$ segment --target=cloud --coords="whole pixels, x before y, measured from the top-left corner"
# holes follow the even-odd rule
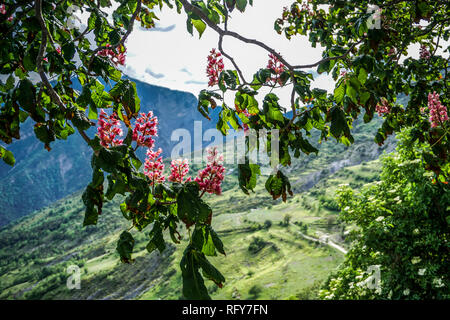
[[[193,80],[192,80],[185,81],[185,84],[193,84],[202,85],[206,85],[209,83],[207,82],[197,81]]]
[[[180,69],[180,72],[183,72],[191,76],[192,76],[192,74],[187,68],[184,68]]]
[[[146,73],[157,79],[161,79],[161,78],[165,77],[165,75],[161,73],[156,73],[152,71],[148,66],[145,70],[145,74]]]

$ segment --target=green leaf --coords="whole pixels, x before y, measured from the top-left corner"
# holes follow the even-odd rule
[[[24,79],[19,82],[17,94],[17,99],[21,107],[26,111],[33,113],[35,112],[36,104],[36,90],[32,82],[28,79]]]
[[[216,253],[214,242],[210,233],[210,229],[205,227],[203,231],[204,231],[204,241],[203,246],[201,251],[207,256],[214,256],[218,255]]]
[[[239,11],[244,12],[247,5],[247,0],[236,0],[236,6]]]
[[[363,105],[369,100],[371,95],[370,92],[362,92],[364,93],[360,94],[360,103]]]
[[[364,85],[368,77],[368,75],[365,69],[364,68],[360,68],[359,74],[358,77],[359,82],[363,85]]]
[[[209,226],[209,233],[216,248],[220,253],[226,255],[223,244],[221,240],[218,236],[216,232]]]
[[[217,268],[214,267],[207,259],[203,253],[199,253],[195,252],[195,257],[198,262],[199,266],[202,268],[203,274],[206,278],[214,282],[218,286],[221,288],[223,286],[223,282],[225,282],[225,278],[224,277]]]
[[[342,102],[344,98],[346,90],[346,86],[344,81],[343,81],[335,88],[334,93],[334,97],[337,104],[338,102],[338,104]]]
[[[114,148],[108,148],[110,149],[100,148],[98,155],[99,156],[93,155],[95,165],[107,172],[115,172],[117,166],[122,163],[125,154],[119,151],[122,150],[116,147]]]
[[[45,144],[47,145],[51,142],[55,140],[55,136],[53,132],[44,124],[39,124],[41,125],[37,125],[34,127],[34,131],[37,138]]]
[[[135,241],[132,235],[127,231],[123,231],[120,236],[116,249],[120,256],[120,259],[122,262],[129,263],[131,262],[131,256],[134,247]]]
[[[278,199],[281,195],[283,201],[286,202],[287,197],[287,193],[292,196],[293,196],[293,192],[292,192],[290,183],[288,178],[279,170],[276,175],[270,175],[268,179],[265,184],[265,187],[267,191],[271,194],[274,200]]]
[[[348,131],[349,130],[344,111],[340,108],[336,106],[330,110],[331,120],[331,124],[330,131],[333,136],[338,139],[344,131]]]
[[[91,127],[91,123],[88,118],[83,111],[76,109],[73,113],[73,117],[71,120],[74,126],[78,129],[82,131],[89,129]]]
[[[149,253],[153,252],[157,248],[161,254],[164,250],[165,250],[166,246],[162,231],[161,225],[159,222],[155,222],[152,230],[149,235],[151,239],[147,245],[146,248]]]
[[[124,106],[128,108],[133,114],[138,112],[140,109],[140,101],[137,95],[135,84],[126,78],[125,80],[121,80],[115,84],[115,86],[111,89],[110,94],[115,100],[121,101]]]
[[[329,72],[330,66],[330,62],[329,60],[320,64],[319,65],[317,71],[318,74],[321,74],[325,72]]]
[[[194,255],[194,247],[188,246],[185,250],[182,258],[180,264],[180,268],[182,272],[183,288],[183,295],[186,299],[193,300],[209,300],[211,299],[209,295],[202,276],[199,271],[199,264],[197,260]]]
[[[346,94],[350,97],[353,102],[357,104],[358,103],[357,98],[357,92],[352,85],[347,85],[346,92]]]
[[[0,158],[7,164],[11,166],[14,166],[15,162],[15,159],[13,154],[11,151],[7,150],[1,146],[0,147]]]
[[[238,177],[239,185],[241,189],[245,194],[249,194],[249,191],[253,191],[256,186],[257,180],[257,175],[261,175],[260,166],[256,164],[239,164],[238,167]]]
[[[75,46],[73,42],[68,42],[68,43],[62,46],[61,49],[63,56],[66,61],[71,61],[73,58],[75,54]]]
[[[102,190],[98,188],[99,189],[94,188],[90,185],[88,185],[82,196],[83,203],[84,203],[86,208],[84,221],[83,224],[84,226],[89,225],[93,225],[97,224],[98,219],[98,215],[101,214],[101,211],[103,203],[103,195]]]
[[[199,188],[197,182],[191,182],[184,185],[181,189],[178,194],[177,201],[177,214],[180,219],[184,222],[189,225],[200,222],[205,222],[208,218],[212,212],[211,208],[199,197]]]
[[[281,108],[278,103],[278,97],[274,94],[270,93],[264,98],[263,105],[264,114],[266,115],[269,120],[276,121],[284,121],[284,117],[281,111],[280,112]]]
[[[194,27],[195,27],[199,34],[199,38],[201,38],[202,35],[206,28],[206,24],[201,20],[192,19],[192,23]]]

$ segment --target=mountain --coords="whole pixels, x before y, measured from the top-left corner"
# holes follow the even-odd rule
[[[68,137],[67,141],[57,141],[51,144],[52,150],[49,152],[45,150],[43,144],[35,138],[31,121],[26,121],[21,128],[21,139],[8,146],[15,156],[17,162],[13,168],[0,161],[0,222],[1,226],[47,205],[85,187],[91,179],[91,173],[90,162],[92,154],[91,150],[77,133]],[[165,156],[170,156],[170,152],[177,141],[171,142],[171,132],[179,127],[189,131],[193,140],[194,121],[201,121],[203,130],[215,127],[214,118],[218,115],[213,115],[213,120],[208,122],[197,110],[197,100],[193,94],[169,89],[152,85],[133,79],[141,102],[141,112],[147,112],[152,110],[159,119],[159,136],[155,145],[162,148]],[[95,127],[87,132],[92,138],[95,134]],[[79,83],[74,83],[75,88],[80,89]]]
[[[223,196],[206,196],[206,200],[214,210],[213,227],[220,235],[224,243],[227,257],[212,257],[212,262],[219,266],[226,278],[225,286],[220,290],[209,280],[206,284],[214,299],[311,299],[316,297],[321,284],[343,260],[343,253],[349,245],[345,230],[353,227],[344,225],[337,218],[339,210],[334,199],[335,190],[341,184],[349,184],[354,188],[359,188],[367,183],[377,181],[380,167],[377,159],[382,152],[390,152],[395,144],[392,138],[381,149],[372,140],[380,123],[379,119],[369,124],[359,124],[353,130],[356,142],[348,148],[330,140],[319,145],[319,155],[302,156],[298,159],[293,159],[292,167],[286,170],[294,190],[294,197],[289,197],[287,203],[272,199],[264,189],[265,173],[260,177],[255,193],[249,196],[242,193],[237,185],[237,165],[227,165]],[[157,251],[150,254],[145,249],[149,233],[132,231],[136,241],[132,265],[120,264],[115,247],[121,231],[130,228],[119,210],[120,196],[105,204],[97,226],[83,227],[84,206],[81,200],[81,192],[77,192],[0,229],[0,299],[181,299],[181,278],[179,262],[188,237],[185,229],[179,230],[184,239],[180,245],[169,244],[167,249],[161,256]],[[67,268],[73,264],[80,268],[81,290],[71,290],[65,285],[68,277]],[[170,243],[169,236],[165,235],[166,240]],[[229,152],[230,145],[224,151]]]

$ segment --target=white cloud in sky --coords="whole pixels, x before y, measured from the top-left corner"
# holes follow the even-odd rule
[[[126,43],[128,54],[126,64],[125,73],[145,82],[174,89],[192,92],[196,97],[200,90],[206,88],[208,80],[206,74],[207,56],[212,48],[218,48],[218,34],[213,30],[207,27],[200,40],[195,28],[193,37],[189,34],[186,28],[186,13],[177,14],[176,10],[163,7],[162,11],[157,10],[156,14],[160,19],[156,30],[150,31],[138,27],[133,30]],[[276,33],[273,28],[274,21],[281,16],[283,6],[291,5],[292,0],[255,1],[253,7],[249,6],[243,14],[236,10],[232,12],[228,25],[228,29],[239,33],[248,38],[257,39],[265,43],[279,52],[292,64],[308,64],[320,60],[322,50],[318,48],[312,48],[305,37],[298,37],[288,40],[283,36]],[[246,79],[250,82],[254,73],[260,69],[266,67],[268,60],[268,52],[254,45],[245,43],[230,37],[225,37],[223,43],[224,50],[233,57],[243,72]],[[316,84],[325,89],[331,88],[332,84],[325,76],[321,76]],[[288,104],[290,93],[290,88],[278,91],[282,99],[281,103]],[[224,58],[225,68],[234,69],[230,61]],[[153,74],[161,74],[165,77],[155,77],[145,71],[149,69]],[[227,98],[228,104],[233,101],[231,94]]]

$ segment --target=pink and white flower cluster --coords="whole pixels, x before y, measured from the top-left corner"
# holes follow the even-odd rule
[[[0,14],[6,15],[4,14],[8,13],[6,12],[6,8],[5,4],[0,4]],[[12,15],[8,17],[7,20],[9,22],[11,22],[13,20],[13,16]]]
[[[431,55],[428,49],[425,45],[421,45],[420,50],[420,58],[423,59],[427,60],[430,59]]]
[[[440,102],[440,95],[435,92],[431,93],[429,93],[428,98],[428,106],[430,114],[429,120],[431,124],[431,127],[434,128],[438,126],[448,120],[447,108]]]
[[[144,173],[150,180],[150,185],[154,186],[156,184],[161,183],[165,181],[165,177],[163,173],[165,167],[161,155],[162,151],[160,147],[155,153],[152,148],[147,150],[147,157],[144,164]]]
[[[189,171],[189,164],[187,159],[176,159],[171,161],[171,173],[168,179],[169,181],[177,183],[182,183],[191,181],[191,177],[187,177],[186,181],[183,181]]]
[[[218,84],[218,78],[221,72],[223,71],[224,67],[223,59],[220,52],[215,52],[217,51],[213,48],[207,58],[208,59],[208,63],[206,71],[208,78],[209,76],[209,81],[208,86],[213,86],[217,84]]]
[[[133,129],[132,140],[137,142],[136,147],[142,146],[147,148],[146,157],[144,165],[144,174],[149,178],[151,186],[164,182],[166,179],[164,172],[165,167],[163,161],[161,147],[156,151],[153,150],[155,142],[153,137],[157,136],[157,131],[158,119],[151,111],[147,113],[141,113],[139,118],[137,118]],[[207,165],[205,169],[199,171],[195,180],[203,192],[202,195],[206,192],[219,195],[222,193],[221,186],[224,179],[223,155],[219,155],[217,148],[208,149]],[[101,145],[106,148],[123,144],[123,140],[117,138],[123,135],[119,120],[116,113],[109,115],[102,109],[100,111],[97,130]],[[171,162],[171,170],[168,180],[175,183],[184,183],[192,181],[191,177],[186,178],[189,171],[189,164],[187,159],[176,159]]]
[[[223,155],[219,154],[217,149],[218,148],[215,147],[207,149],[208,154],[207,161],[207,165],[204,169],[199,171],[198,176],[194,179],[199,185],[201,190],[208,193],[213,194],[220,195],[222,192],[221,185],[224,179],[225,169],[223,165]]]
[[[107,49],[100,50],[98,53],[99,56],[107,57],[117,66],[118,64],[123,65],[125,64],[125,60],[126,56],[125,55],[126,49],[124,46],[120,46],[119,51],[118,53],[115,52],[110,44],[106,44]]]
[[[146,114],[144,113],[140,113],[140,117],[136,119],[135,127],[134,127],[132,136],[132,140],[137,142],[137,145],[140,146],[146,147],[150,149],[154,146],[154,139],[151,137],[157,136],[157,132],[158,118],[154,115],[152,111],[150,111]]]
[[[120,127],[120,122],[115,111],[112,115],[108,115],[103,109],[101,109],[98,122],[98,126],[97,130],[101,145],[106,148],[113,146],[121,145],[123,143],[123,139],[116,138],[123,135],[123,131]]]
[[[271,69],[275,74],[276,75],[270,78],[270,79],[273,83],[274,84],[278,83],[282,86],[282,80],[281,82],[280,75],[287,69],[284,65],[274,54],[270,53],[268,58],[270,58],[268,62],[267,69]]]
[[[376,112],[377,112],[379,116],[381,116],[385,114],[389,114],[391,110],[391,108],[387,99],[383,98],[381,100],[381,104],[377,104],[376,107]]]

